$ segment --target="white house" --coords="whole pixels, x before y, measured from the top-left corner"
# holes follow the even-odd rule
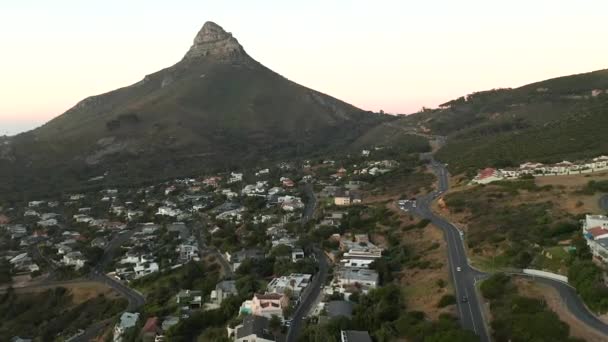
[[[160,206],[162,207],[159,207],[157,212],[156,215],[164,216],[175,217],[181,214],[182,213],[181,210],[165,206]]]
[[[155,262],[151,262],[149,263],[141,263],[137,264],[134,268],[135,276],[135,278],[138,278],[143,277],[152,273],[160,271],[159,270],[159,265]]]
[[[243,177],[243,173],[239,173],[231,172],[230,177],[228,180],[228,183],[234,183],[242,181]]]
[[[114,329],[114,333],[113,338],[114,342],[121,342],[123,336],[128,329],[135,327],[139,318],[139,313],[124,312],[121,316],[119,321],[116,325]]]
[[[307,274],[297,274],[293,273],[288,276],[284,276],[275,278],[268,284],[267,289],[268,293],[273,293],[284,294],[286,290],[291,291],[293,297],[298,298],[303,290],[309,285],[313,275]]]
[[[78,251],[73,251],[75,252],[70,252],[64,255],[62,261],[62,263],[66,265],[67,266],[74,266],[75,269],[79,269],[85,265],[86,260],[82,254],[82,253]]]

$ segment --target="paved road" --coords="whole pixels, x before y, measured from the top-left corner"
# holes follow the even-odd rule
[[[490,341],[482,311],[482,307],[475,288],[475,284],[477,280],[483,278],[484,274],[470,267],[460,232],[456,227],[444,219],[432,212],[430,205],[437,197],[447,190],[449,186],[448,179],[448,173],[444,166],[436,162],[427,155],[425,157],[431,160],[430,166],[437,176],[438,180],[438,189],[426,195],[418,197],[415,203],[411,202],[407,204],[404,208],[410,212],[418,216],[429,220],[436,226],[443,230],[448,248],[448,256],[449,268],[457,299],[457,308],[461,323],[464,328],[472,331],[479,336],[481,341]]]
[[[602,210],[608,210],[608,194],[606,195],[602,195],[599,200],[599,205]]]
[[[297,306],[293,315],[292,320],[286,338],[286,342],[291,342],[296,341],[301,329],[302,322],[306,315],[314,304],[321,293],[321,289],[327,280],[329,265],[327,258],[321,249],[314,247],[314,254],[317,260],[319,269],[312,280],[310,285],[305,289],[300,298],[300,302]],[[301,220],[302,225],[306,224],[313,216],[317,205],[317,201],[312,184],[307,183],[304,190],[308,199]]]
[[[286,342],[292,342],[296,341],[305,316],[310,310],[312,306],[316,301],[321,292],[321,288],[325,283],[327,279],[329,264],[325,255],[320,249],[315,248],[314,252],[318,262],[319,270],[301,296],[301,300],[294,313],[286,338]]]
[[[574,288],[565,283],[550,279],[518,274],[518,276],[524,276],[529,279],[532,279],[536,282],[551,286],[556,289],[560,297],[562,305],[566,307],[568,311],[586,325],[606,335],[606,340],[608,340],[608,325],[600,320],[586,307]]]
[[[310,183],[305,183],[304,191],[307,197],[307,202],[302,215],[301,222],[302,224],[306,224],[310,219],[312,219],[317,206],[317,199],[314,193],[313,185]]]
[[[113,289],[128,300],[128,306],[125,311],[134,311],[145,305],[145,298],[138,292],[130,288],[114,278],[107,276],[104,272],[105,268],[112,260],[117,249],[133,236],[138,229],[133,230],[119,234],[109,242],[99,263],[93,268],[88,276],[90,280],[103,284]],[[79,336],[72,340],[74,342],[84,342],[93,340],[101,334],[116,318],[110,318],[105,320],[97,322],[88,327],[81,336]]]
[[[458,300],[458,312],[463,328],[471,330],[480,336],[481,341],[490,341],[487,329],[487,325],[482,314],[482,305],[475,289],[475,283],[488,276],[488,275],[470,267],[460,232],[458,228],[443,218],[433,213],[430,207],[431,202],[449,189],[448,172],[444,165],[435,161],[431,154],[425,154],[421,157],[430,161],[430,166],[438,179],[438,189],[427,195],[419,197],[415,203],[410,202],[403,206],[403,209],[411,212],[416,215],[430,220],[434,224],[443,230],[448,247],[449,267]],[[586,307],[574,288],[565,283],[555,280],[527,275],[519,274],[540,283],[551,286],[557,290],[563,303],[570,313],[591,328],[608,335],[608,325],[601,321],[592,313]],[[468,297],[466,302],[462,301],[463,296]]]

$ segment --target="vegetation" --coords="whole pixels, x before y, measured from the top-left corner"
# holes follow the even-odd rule
[[[559,241],[570,239],[578,234],[579,226],[576,217],[567,213],[550,201],[538,200],[534,202],[523,201],[521,196],[532,193],[552,191],[551,187],[539,187],[531,180],[521,180],[512,182],[501,182],[485,186],[478,186],[471,189],[448,194],[445,198],[446,205],[452,213],[466,213],[468,224],[466,242],[474,255],[481,255],[485,249],[490,250],[495,267],[504,266],[523,268],[530,266],[541,253],[545,249],[557,246]]]
[[[603,275],[604,271],[592,261],[592,255],[583,237],[579,235],[574,241],[576,248],[576,252],[572,255],[571,260],[572,265],[569,269],[568,277],[569,283],[573,285],[587,306],[592,310],[601,314],[608,312],[608,288],[605,283]]]
[[[126,299],[112,300],[101,295],[81,303],[75,303],[69,291],[61,286],[53,289],[38,293],[17,294],[11,287],[6,293],[0,295],[0,319],[2,323],[0,327],[0,340],[8,341],[14,336],[24,335],[37,337],[42,341],[49,341],[54,340],[62,333],[64,338],[76,333],[78,329],[85,329],[92,323],[112,316],[122,311],[126,306]]]
[[[462,330],[455,319],[448,315],[442,315],[438,321],[428,321],[423,312],[407,312],[404,308],[402,297],[399,287],[393,284],[370,291],[369,294],[360,296],[354,310],[352,319],[342,318],[335,319],[324,325],[308,325],[301,336],[299,341],[339,341],[340,330],[364,330],[369,331],[371,336],[377,341],[382,342],[394,341],[400,338],[405,338],[410,341],[454,342],[469,342],[478,341],[478,337],[471,332]]]
[[[482,295],[490,301],[490,309],[492,313],[493,320],[491,324],[494,340],[498,342],[509,341],[531,341],[572,342],[580,340],[569,337],[569,326],[560,320],[554,312],[549,310],[544,302],[540,299],[526,297],[519,295],[516,287],[512,282],[510,277],[499,272],[483,282],[481,286]]]

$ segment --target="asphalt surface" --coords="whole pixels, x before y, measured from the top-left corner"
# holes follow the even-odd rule
[[[600,208],[604,210],[608,210],[608,194],[604,195],[602,195],[599,200],[599,204]]]
[[[305,316],[310,310],[315,303],[321,292],[322,286],[326,283],[329,266],[328,260],[322,250],[318,248],[314,248],[314,254],[318,263],[318,270],[311,282],[302,293],[299,303],[296,308],[291,321],[286,338],[286,342],[292,342],[297,340]],[[312,184],[307,183],[304,190],[308,199],[305,206],[303,215],[301,219],[301,224],[306,224],[313,216],[317,205],[317,201]]]
[[[463,236],[458,228],[448,221],[432,212],[430,204],[448,190],[449,184],[448,171],[444,165],[434,160],[431,154],[423,154],[421,157],[430,161],[430,167],[437,177],[438,181],[438,189],[431,193],[417,198],[415,202],[409,202],[401,208],[420,217],[428,219],[435,225],[443,230],[448,249],[449,268],[458,301],[457,306],[461,324],[463,328],[473,331],[479,336],[481,341],[490,341],[487,325],[482,314],[482,305],[475,287],[476,282],[480,281],[490,275],[472,268],[469,264],[464,243]],[[561,281],[518,273],[516,274],[550,286],[557,290],[563,304],[573,316],[588,326],[608,336],[608,325],[597,318],[586,306],[573,287]]]
[[[449,185],[447,171],[443,165],[430,158],[431,162],[430,166],[438,179],[438,189],[426,195],[418,197],[415,202],[410,202],[404,206],[405,210],[420,217],[430,220],[433,224],[443,230],[448,249],[449,270],[457,299],[457,309],[461,324],[464,329],[470,330],[480,337],[480,341],[490,341],[482,311],[482,307],[474,284],[484,277],[484,274],[470,267],[460,232],[454,225],[432,212],[430,206],[432,202],[448,189]]]
[[[529,275],[525,275],[525,278],[532,279],[536,282],[548,285],[556,289],[560,297],[562,305],[566,307],[569,312],[579,320],[589,327],[594,329],[606,335],[606,340],[608,340],[608,325],[600,320],[592,313],[589,310],[579,296],[574,288],[565,283],[545,278],[535,277]]]
[[[131,312],[137,310],[145,304],[145,298],[138,292],[121,283],[120,281],[105,274],[104,270],[108,264],[112,261],[116,250],[138,231],[134,229],[130,231],[119,234],[109,242],[99,263],[93,268],[88,276],[88,279],[105,285],[111,288],[128,300],[128,306],[125,311]],[[73,339],[72,342],[80,342],[91,341],[97,337],[114,322],[115,318],[110,318],[105,320],[94,323],[85,330],[83,334]]]

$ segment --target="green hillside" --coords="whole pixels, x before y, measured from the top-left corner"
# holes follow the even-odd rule
[[[43,191],[65,191],[69,186],[105,174],[108,182],[142,182],[154,179],[188,175],[205,170],[228,170],[283,159],[295,159],[348,149],[356,139],[378,125],[395,118],[364,111],[334,98],[297,84],[268,69],[250,57],[234,37],[214,23],[206,23],[195,38],[193,46],[177,64],[147,76],[138,83],[104,94],[87,98],[65,113],[37,129],[12,138],[10,143],[0,146],[0,177],[10,181],[0,183],[0,191],[16,192],[26,188]]]
[[[455,172],[471,171],[486,166],[504,167],[517,165],[525,161],[556,162],[566,159],[575,159],[591,157],[608,152],[608,143],[603,137],[608,125],[608,69],[594,72],[558,78],[540,82],[513,89],[499,89],[475,93],[446,103],[438,109],[415,114],[405,119],[412,125],[429,129],[432,133],[448,136],[448,143],[437,153],[440,159],[450,164],[450,168]]]

